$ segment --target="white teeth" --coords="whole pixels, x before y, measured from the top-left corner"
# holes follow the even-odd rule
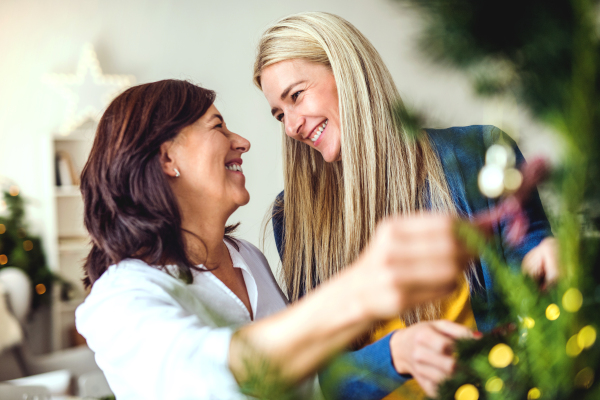
[[[316,142],[322,133],[326,126],[328,122],[328,120],[327,120],[317,129],[317,133],[311,138],[309,139],[313,142]]]
[[[243,172],[241,165],[235,164],[229,164],[231,165],[226,165],[225,167],[227,170]]]

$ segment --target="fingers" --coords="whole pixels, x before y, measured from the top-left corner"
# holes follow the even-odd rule
[[[473,331],[467,327],[450,321],[444,320],[438,320],[436,321],[432,321],[431,323],[434,329],[443,334],[455,340],[460,339],[469,339],[474,338]]]
[[[558,263],[558,245],[555,238],[546,238],[537,246],[528,252],[523,259],[522,264],[522,271],[541,283],[542,288],[555,284],[560,277],[560,271]]]

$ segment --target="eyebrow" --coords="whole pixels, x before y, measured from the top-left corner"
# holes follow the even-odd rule
[[[210,121],[215,118],[217,118],[223,122],[224,122],[224,120],[222,116],[223,115],[217,114],[213,114],[210,119],[209,121]]]
[[[301,80],[299,81],[298,81],[289,85],[281,94],[280,99],[283,100],[285,99],[293,87],[301,83],[305,82],[305,80]],[[276,108],[272,108],[271,112],[273,116],[276,112],[277,112],[278,108],[274,107]]]

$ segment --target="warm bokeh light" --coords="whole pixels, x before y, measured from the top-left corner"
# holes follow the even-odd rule
[[[503,381],[501,378],[495,377],[491,377],[486,383],[485,387],[488,392],[490,392],[495,393],[500,391],[503,387]]]
[[[44,284],[37,284],[35,288],[38,295],[41,295],[45,293],[46,292],[46,288]]]
[[[9,194],[12,196],[18,196],[20,191],[18,186],[15,185],[11,185],[9,189]]]
[[[504,173],[504,186],[507,191],[512,192],[516,191],[520,187],[523,180],[522,173],[518,170],[513,168],[509,168]]]
[[[32,241],[28,240],[27,240],[23,242],[23,247],[25,251],[31,251],[33,249],[33,245]]]
[[[523,325],[528,329],[532,329],[535,325],[535,320],[530,317],[525,317],[523,320]]]
[[[477,388],[473,385],[471,384],[465,384],[460,387],[455,393],[455,400],[478,400],[479,398],[479,392]]]
[[[6,255],[2,254],[0,256],[0,265],[4,265],[8,263],[8,259]]]
[[[575,380],[575,386],[588,389],[591,387],[594,381],[594,372],[591,368],[587,367],[583,369],[576,375]]]
[[[578,335],[573,335],[567,342],[566,347],[566,351],[567,355],[571,357],[575,357],[579,355],[581,353],[582,349],[578,342]]]
[[[553,303],[548,306],[546,310],[546,315],[547,319],[553,321],[557,319],[560,315],[560,311],[559,307],[555,304]]]
[[[530,389],[527,395],[527,399],[529,400],[533,400],[538,399],[541,397],[541,391],[537,388],[533,387],[535,388]]]
[[[588,325],[581,329],[577,336],[577,342],[581,348],[586,349],[592,346],[595,342],[597,335],[596,331],[593,327]]]
[[[499,196],[503,193],[504,189],[504,170],[499,166],[494,164],[483,166],[480,172],[478,178],[478,185],[481,193],[490,198],[495,198]]]
[[[6,232],[6,228],[4,224],[0,224],[0,234],[4,234]]]
[[[583,297],[581,293],[578,289],[574,288],[569,288],[564,294],[562,299],[562,303],[565,310],[573,313],[578,311],[581,307],[583,302]]]
[[[501,343],[496,345],[491,349],[488,357],[490,365],[496,368],[504,368],[510,364],[514,358],[514,354],[511,348],[507,344]]]

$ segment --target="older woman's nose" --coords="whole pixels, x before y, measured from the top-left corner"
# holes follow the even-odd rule
[[[250,149],[251,145],[249,141],[245,138],[237,134],[233,133],[232,141],[232,149],[243,152],[247,152]]]

